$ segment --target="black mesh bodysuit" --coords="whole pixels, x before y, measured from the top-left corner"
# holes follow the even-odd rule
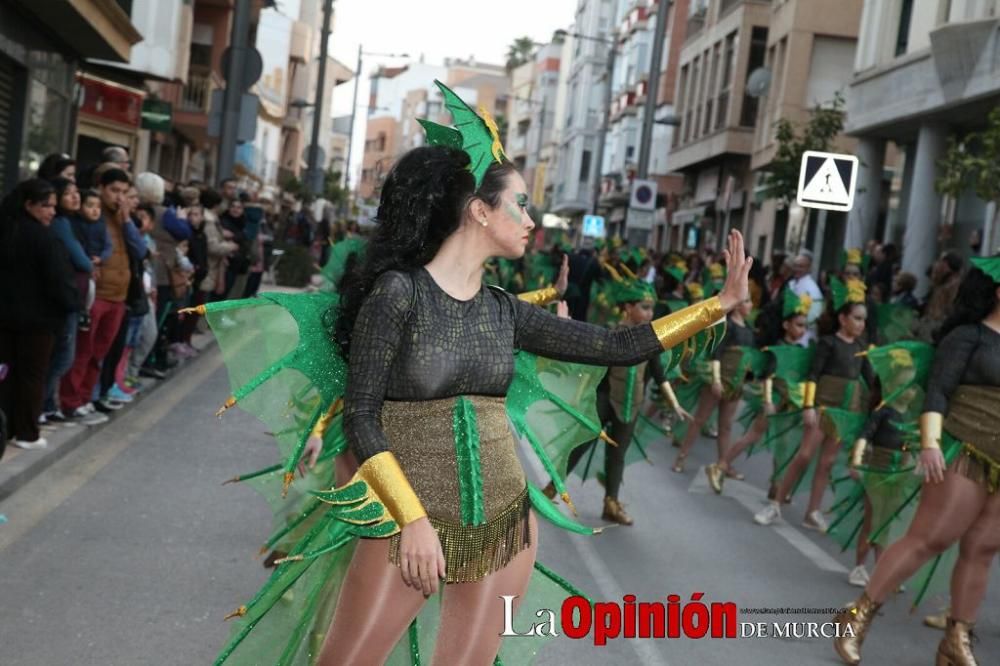
[[[862,378],[869,387],[873,385],[874,379],[874,373],[867,358],[856,354],[865,351],[865,344],[859,339],[849,344],[836,335],[827,335],[821,337],[817,345],[808,377],[810,381],[818,381],[824,374],[851,380]]]
[[[520,301],[514,295],[484,285],[474,298],[462,302],[445,293],[423,267],[409,275],[392,270],[380,276],[362,306],[353,329],[342,427],[359,463],[389,447],[378,420],[383,400],[415,401],[440,399],[460,395],[505,396],[514,371],[514,349],[520,349],[557,360],[602,365],[634,365],[663,351],[651,324],[613,330],[570,319],[561,319],[541,308]]]
[[[952,395],[960,385],[1000,387],[1000,333],[981,323],[960,326],[951,331],[937,346],[932,372],[929,378],[923,411],[947,414]]]

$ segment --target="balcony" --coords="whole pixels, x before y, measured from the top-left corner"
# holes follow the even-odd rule
[[[704,26],[706,20],[707,12],[703,9],[697,13],[689,16],[687,21],[685,42],[691,41],[700,33]]]
[[[190,72],[187,83],[183,86],[181,94],[180,105],[182,111],[198,113],[208,113],[210,105],[213,86],[211,74]]]

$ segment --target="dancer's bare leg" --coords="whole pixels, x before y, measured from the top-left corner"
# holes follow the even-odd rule
[[[432,663],[435,666],[450,666],[456,664],[475,666],[491,666],[499,650],[504,623],[504,603],[500,595],[517,595],[514,604],[515,612],[526,592],[533,570],[538,544],[537,518],[531,510],[529,517],[531,545],[516,555],[506,567],[475,583],[457,583],[446,586],[442,603],[441,622]]]
[[[331,625],[318,659],[317,666],[353,666],[382,665],[425,602],[424,593],[408,586],[403,582],[399,568],[388,561],[390,540],[384,539],[360,539],[345,577]]]
[[[735,400],[721,400],[718,404],[719,410],[717,443],[718,453],[718,457],[722,458],[728,450],[730,446],[732,426],[736,413],[739,402]]]
[[[753,444],[758,441],[767,432],[767,419],[766,414],[761,414],[752,422],[750,428],[719,457],[718,464],[726,472],[729,468],[731,463]]]
[[[807,515],[820,508],[824,494],[830,482],[830,474],[840,449],[840,442],[834,438],[825,435],[822,441],[820,458],[818,462],[812,482],[811,494],[806,512]]]
[[[775,497],[781,500],[789,495],[800,477],[806,470],[824,437],[822,430],[818,425],[805,430],[801,444],[793,459],[786,468],[778,485]]]
[[[873,509],[867,494],[864,498],[864,512],[862,525],[857,536],[856,557],[856,565],[863,565],[865,562],[869,553],[873,547],[868,538],[871,532],[872,513]]]
[[[683,460],[688,454],[695,441],[699,435],[702,428],[719,402],[712,393],[710,388],[704,387],[699,396],[699,401],[692,422],[688,424],[686,433],[681,445],[675,464]]]
[[[986,592],[990,567],[1000,547],[1000,492],[986,498],[985,505],[972,525],[964,535],[960,543],[960,553],[954,569],[951,581],[952,615],[955,619],[971,623],[975,622],[979,609]]]
[[[869,598],[878,603],[882,602],[931,558],[942,552],[966,533],[982,512],[987,495],[983,487],[966,477],[949,470],[945,472],[944,481],[938,484],[924,483],[916,513],[906,534],[887,548],[877,564],[866,589]]]

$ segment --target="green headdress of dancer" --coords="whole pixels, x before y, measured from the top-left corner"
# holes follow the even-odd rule
[[[785,288],[783,299],[783,319],[787,319],[799,315],[808,315],[812,305],[812,298],[807,294],[799,295],[790,289]]]
[[[615,282],[612,294],[613,301],[619,305],[627,303],[640,302],[656,303],[656,294],[653,285],[642,280],[623,279],[620,281]]]
[[[871,259],[869,255],[863,253],[860,248],[847,248],[841,252],[841,267],[842,269],[849,265],[854,265],[859,267],[863,273],[867,272]]]
[[[499,130],[494,120],[485,107],[480,106],[478,114],[449,88],[436,79],[434,82],[443,95],[445,106],[451,113],[455,128],[446,127],[425,119],[417,120],[424,128],[429,145],[443,145],[463,150],[469,155],[471,162],[469,167],[475,178],[476,188],[480,186],[487,170],[493,162],[501,163],[508,161],[499,136]]]
[[[991,278],[995,283],[1000,283],[1000,255],[991,257],[972,257],[970,260],[973,265]]]
[[[859,280],[849,280],[845,283],[836,277],[830,277],[830,284],[834,309],[837,312],[847,304],[864,304],[866,301],[865,294],[866,288],[864,283]]]
[[[665,270],[666,272],[675,278],[679,282],[683,283],[688,271],[687,263],[682,260],[678,260]]]

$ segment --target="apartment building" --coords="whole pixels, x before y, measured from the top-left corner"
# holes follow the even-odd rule
[[[676,249],[704,246],[718,247],[726,228],[744,229],[750,218],[750,192],[753,187],[751,163],[761,98],[748,94],[746,84],[749,74],[765,64],[772,3],[768,0],[690,0],[685,39],[680,55],[676,100],[680,125],[674,133],[667,169],[683,174],[685,183],[679,209],[672,213],[669,230],[670,246]]]
[[[927,287],[925,271],[939,252],[946,249],[993,254],[1000,238],[1000,232],[993,228],[996,203],[984,202],[968,191],[954,202],[944,202],[934,187],[939,174],[938,160],[944,155],[949,138],[983,127],[988,112],[1000,103],[1000,1],[994,0],[865,0],[848,103],[847,133],[858,137],[857,153],[861,161],[856,200],[848,222],[848,244],[855,245],[873,237],[902,244],[902,268],[920,278],[919,292]],[[883,171],[890,162],[886,155],[898,150],[902,157],[902,169],[896,173],[899,189],[890,190]]]
[[[834,4],[821,0],[776,0],[772,5],[764,66],[752,75],[750,95],[758,95],[758,114],[754,131],[750,166],[754,173],[753,199],[749,208],[751,217],[745,228],[749,248],[765,262],[773,250],[795,249],[801,241],[818,253],[818,266],[829,267],[837,263],[845,239],[847,214],[838,212],[814,213],[806,218],[801,229],[788,230],[789,202],[781,201],[761,183],[777,150],[776,131],[778,121],[785,118],[799,128],[809,121],[811,111],[817,107],[830,107],[837,93],[846,98],[852,74],[863,0],[842,0]],[[854,151],[854,140],[841,134],[831,147],[834,152],[849,153]]]

